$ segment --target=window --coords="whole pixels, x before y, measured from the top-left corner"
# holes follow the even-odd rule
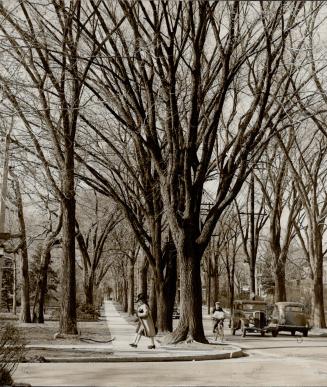
[[[303,312],[303,307],[301,306],[286,306],[285,309],[285,311],[292,312]]]

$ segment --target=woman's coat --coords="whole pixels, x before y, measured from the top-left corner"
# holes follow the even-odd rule
[[[144,303],[137,307],[137,315],[139,319],[140,323],[140,328],[139,326],[138,332],[139,334],[143,334],[148,337],[154,337],[156,334],[154,325],[150,309],[148,305]]]

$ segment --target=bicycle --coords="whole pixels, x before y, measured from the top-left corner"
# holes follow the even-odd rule
[[[214,333],[214,337],[215,341],[217,341],[219,336],[221,342],[223,342],[224,336],[224,321],[220,319],[216,327],[215,328]]]

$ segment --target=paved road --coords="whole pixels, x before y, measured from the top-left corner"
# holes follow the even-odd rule
[[[20,377],[15,377],[16,381],[29,382],[34,386],[148,386],[265,386],[327,386],[327,362],[317,359],[310,359],[283,355],[282,357],[272,356],[268,354],[264,356],[255,354],[246,358],[227,360],[190,362],[158,363],[106,363],[84,364],[44,364],[20,365],[19,370]]]
[[[299,336],[293,337],[287,334],[280,334],[276,339],[270,336],[262,337],[255,335],[249,335],[245,338],[229,335],[229,331],[226,327],[226,341],[240,345],[250,355],[244,358],[227,360],[184,362],[115,363],[61,364],[56,363],[34,364],[21,364],[15,375],[15,382],[30,382],[33,387],[44,386],[141,386],[273,386],[327,386],[327,338],[310,337],[306,338]],[[207,336],[211,335],[211,322],[208,316],[204,316],[204,324]]]

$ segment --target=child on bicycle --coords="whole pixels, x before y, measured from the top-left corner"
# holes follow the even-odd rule
[[[215,302],[215,306],[212,312],[212,320],[214,321],[213,326],[213,332],[214,334],[217,327],[220,322],[224,323],[225,313],[220,305],[220,302]]]

